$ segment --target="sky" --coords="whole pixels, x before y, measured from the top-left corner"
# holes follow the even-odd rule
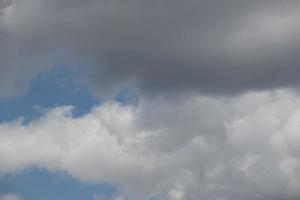
[[[300,2],[289,0],[226,0],[151,0],[0,0],[0,200],[192,200],[300,200],[300,70],[299,66],[300,32]]]

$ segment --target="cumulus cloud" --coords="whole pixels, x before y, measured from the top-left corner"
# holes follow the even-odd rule
[[[164,94],[168,92],[191,91],[228,94],[242,92],[246,90],[263,89],[288,86],[299,87],[299,38],[300,28],[298,11],[300,6],[297,1],[261,0],[241,1],[231,0],[227,1],[213,0],[170,0],[162,1],[156,0],[150,3],[146,1],[125,0],[121,1],[89,0],[83,2],[78,0],[15,0],[14,4],[5,9],[0,18],[0,35],[1,45],[0,49],[1,71],[1,88],[13,88],[18,89],[11,80],[20,80],[19,75],[29,71],[35,72],[39,68],[43,68],[50,63],[58,52],[63,52],[83,64],[97,93],[109,92],[123,84],[132,84],[144,93],[151,94]],[[2,8],[11,1],[1,0]],[[23,80],[19,85],[24,86]]]
[[[159,99],[152,100],[142,99],[138,107],[126,106],[121,106],[115,103],[109,103],[96,107],[89,113],[84,116],[77,118],[72,117],[72,106],[58,107],[51,110],[41,118],[26,125],[18,121],[0,124],[0,173],[12,173],[16,171],[32,167],[38,167],[53,171],[64,171],[80,180],[94,183],[105,182],[119,186],[124,194],[132,199],[138,199],[155,196],[161,199],[195,200],[202,199],[228,199],[250,200],[299,199],[300,177],[300,138],[298,133],[300,121],[300,101],[299,95],[287,90],[248,93],[237,98],[217,98],[201,96],[197,96],[174,103]]]

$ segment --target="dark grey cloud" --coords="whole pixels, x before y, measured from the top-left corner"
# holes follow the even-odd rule
[[[24,62],[28,66],[36,65],[44,67],[50,63],[49,59],[58,52],[62,50],[86,65],[84,70],[88,71],[97,92],[109,91],[114,88],[126,83],[132,83],[144,93],[159,94],[167,92],[190,91],[227,94],[252,90],[291,86],[298,86],[300,71],[298,66],[299,60],[299,40],[300,26],[298,10],[300,6],[297,1],[281,1],[259,0],[244,1],[230,0],[226,1],[214,0],[183,0],[147,1],[125,0],[121,1],[91,0],[86,1],[70,0],[15,0],[14,4],[4,9],[0,19],[0,38],[1,44],[0,51],[2,74],[13,66],[19,66],[17,71],[25,71]]]

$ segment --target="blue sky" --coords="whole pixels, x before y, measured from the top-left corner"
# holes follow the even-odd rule
[[[0,193],[10,193],[17,194],[21,195],[23,199],[31,199],[35,200],[40,199],[48,200],[59,199],[57,200],[70,199],[78,200],[87,199],[93,199],[95,194],[101,194],[111,199],[114,195],[118,194],[118,190],[116,187],[106,184],[95,184],[83,183],[63,173],[51,173],[44,170],[35,169],[31,169],[23,172],[19,172],[15,174],[7,175],[2,176],[0,184],[1,188]]]
[[[31,81],[29,89],[26,93],[15,97],[7,98],[3,98],[0,100],[1,110],[0,117],[0,121],[4,122],[7,121],[11,121],[19,117],[23,117],[25,121],[30,121],[39,116],[40,113],[39,108],[44,109],[51,108],[63,105],[73,105],[76,109],[74,113],[76,117],[89,112],[92,106],[100,104],[100,99],[92,95],[87,88],[80,88],[73,85],[71,73],[66,70],[62,69],[55,69],[53,70],[44,72],[39,74]]]

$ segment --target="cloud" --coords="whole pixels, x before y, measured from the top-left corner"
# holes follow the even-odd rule
[[[124,200],[126,199],[122,196],[118,196],[113,198],[109,198],[102,195],[96,194],[94,196],[94,200],[109,200],[107,199],[116,200]]]
[[[119,186],[123,194],[130,199],[140,199],[152,196],[156,196],[161,199],[223,199],[262,200],[285,199],[290,200],[299,199],[300,175],[300,138],[298,133],[300,116],[299,95],[287,90],[278,90],[266,92],[253,92],[234,98],[221,98],[207,97],[200,95],[174,103],[158,98],[152,100],[142,99],[138,107],[126,106],[121,106],[115,103],[107,103],[94,108],[90,113],[78,118],[71,117],[72,107],[68,106],[53,108],[41,118],[26,125],[18,121],[0,124],[0,173],[11,173],[32,167],[37,167],[53,171],[63,171],[83,181],[92,183],[103,182],[109,183]]]
[[[168,199],[171,200],[186,200],[185,196],[185,192],[181,185],[177,184],[176,186],[177,187],[169,191],[168,195]]]
[[[0,3],[0,10],[4,9],[11,5],[13,2],[13,0],[1,0]]]
[[[16,196],[18,195],[12,194],[4,194],[0,195],[0,200],[21,200],[20,197]]]
[[[0,124],[0,173],[11,173],[33,167],[43,168],[52,171],[63,171],[83,181],[95,183],[106,182],[120,186],[124,195],[116,198],[123,199],[129,195],[134,199],[156,196],[161,199],[183,200],[210,199],[235,200],[292,200],[300,198],[300,138],[298,133],[300,116],[299,95],[287,88],[299,88],[299,70],[300,5],[297,1],[259,0],[246,1],[188,0],[141,1],[129,0],[85,0],[0,0],[0,96],[9,97],[26,91],[29,82],[36,74],[56,65],[62,57],[74,61],[70,69],[82,70],[82,78],[93,87],[95,93],[100,95],[112,93],[121,86],[131,85],[142,94],[138,106],[124,106],[109,102],[94,108],[90,113],[78,118],[72,116],[72,106],[63,106],[52,109],[39,119],[26,125],[19,121]],[[18,199],[14,194],[0,196],[0,200]],[[158,98],[170,94],[177,94],[176,98]],[[194,95],[178,99],[190,92]],[[156,96],[149,100],[147,94]]]
[[[299,21],[299,3],[295,1],[274,1],[266,0],[238,1],[232,0],[226,1],[192,0],[183,1],[177,0],[155,1],[151,3],[144,1],[126,0],[122,1],[88,0],[83,2],[76,0],[15,0],[13,5],[6,9],[4,13],[0,18],[0,35],[2,44],[0,48],[1,72],[2,90],[18,89],[14,84],[21,74],[28,71],[33,73],[51,63],[59,51],[63,52],[84,66],[83,71],[90,75],[90,83],[94,85],[95,92],[99,94],[110,93],[123,84],[131,84],[145,94],[153,94],[180,93],[189,91],[213,94],[230,94],[253,90],[287,87],[298,87],[300,70],[298,64],[300,26]],[[23,80],[19,85],[24,86]]]

